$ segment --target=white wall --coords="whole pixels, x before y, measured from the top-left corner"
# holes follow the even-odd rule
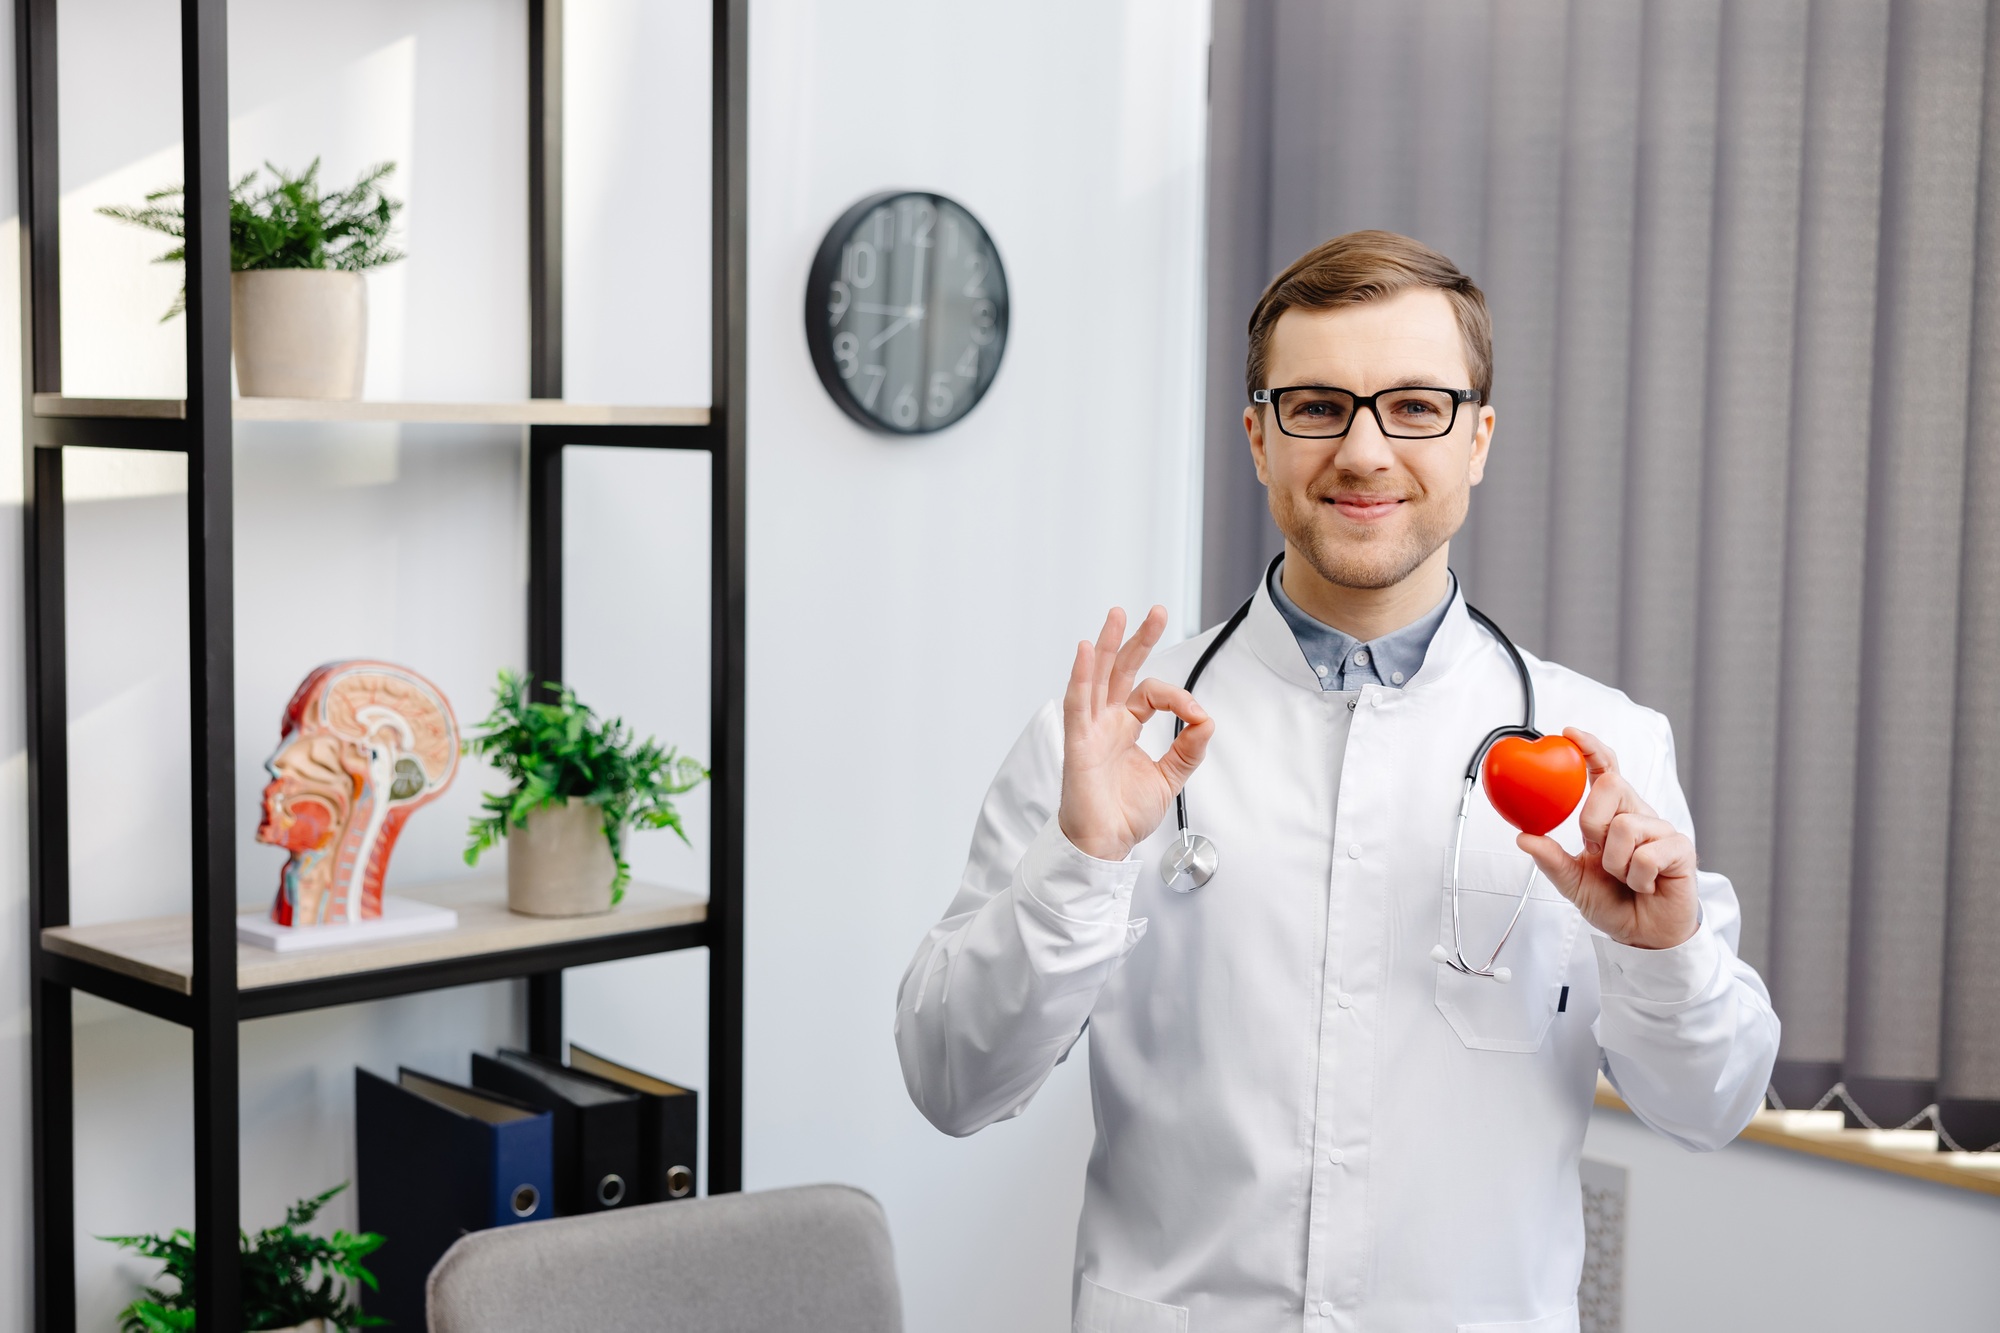
[[[1621,1112],[1594,1111],[1586,1141],[1586,1156],[1628,1168],[1625,1333],[1758,1333],[1808,1329],[1830,1333],[1884,1333],[1889,1329],[1929,1333],[1987,1333],[2000,1324],[2000,1283],[1992,1257],[2000,1251],[2000,1199],[1743,1141],[1714,1154],[1689,1154]]]
[[[750,437],[749,1184],[844,1178],[866,1184],[889,1207],[913,1331],[1063,1328],[1089,1118],[1081,1055],[1053,1077],[1026,1116],[961,1142],[937,1134],[908,1103],[889,1028],[899,973],[955,889],[979,796],[1034,707],[1060,690],[1075,639],[1093,631],[1108,603],[1184,607],[1194,601],[1186,572],[1198,432],[1198,286],[1207,12],[1198,0],[983,5],[877,0],[835,6],[792,0],[752,5]],[[825,228],[855,198],[897,184],[939,190],[966,205],[996,238],[1011,284],[1009,351],[989,398],[961,425],[931,440],[893,442],[853,427],[817,385],[806,354],[801,311],[806,270]]]

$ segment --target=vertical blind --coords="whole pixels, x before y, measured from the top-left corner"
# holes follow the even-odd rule
[[[1205,601],[1211,621],[1240,597],[1277,543],[1242,437],[1244,322],[1267,280],[1321,239],[1368,226],[1405,232],[1449,254],[1485,288],[1495,319],[1495,451],[1453,559],[1469,595],[1532,650],[1620,687],[1671,718],[1705,864],[1731,876],[1744,907],[1743,953],[1769,981],[1785,1030],[1774,1096],[1800,1106],[1845,1094],[1855,1119],[1896,1126],[1936,1110],[1949,1139],[1977,1149],[2000,1141],[2000,15],[1971,0],[1217,0],[1213,49]]]

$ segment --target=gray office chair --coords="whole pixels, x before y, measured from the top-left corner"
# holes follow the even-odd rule
[[[886,1221],[876,1200],[857,1188],[820,1185],[631,1208],[470,1233],[456,1242],[433,1269],[426,1288],[431,1333],[901,1333],[900,1301]]]

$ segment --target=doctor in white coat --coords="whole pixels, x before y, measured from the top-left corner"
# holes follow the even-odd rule
[[[1575,740],[1589,762],[1588,796],[1550,837],[1517,836],[1476,794],[1459,864],[1460,937],[1452,935],[1451,853],[1466,761],[1490,729],[1522,720],[1522,683],[1498,638],[1469,615],[1448,558],[1492,445],[1490,326],[1481,293],[1449,260],[1403,236],[1364,231],[1322,244],[1273,282],[1252,316],[1245,431],[1285,549],[1190,694],[1181,683],[1218,629],[1163,651],[1139,677],[1166,624],[1157,606],[1128,641],[1116,610],[1095,643],[1080,643],[1065,696],[1034,716],[986,795],[957,897],[918,949],[900,989],[895,1035],[910,1096],[935,1126],[959,1136],[1020,1113],[1087,1028],[1096,1131],[1077,1243],[1074,1329],[1087,1333],[1575,1333],[1583,1242],[1577,1161],[1600,1070],[1647,1124],[1693,1150],[1727,1144],[1761,1105],[1779,1037],[1762,982],[1735,954],[1740,911],[1728,880],[1699,866],[1666,719],[1621,692],[1529,656],[1539,725]],[[1214,841],[1219,869],[1192,893],[1168,888],[1160,866],[1178,837],[1173,798],[1185,786],[1189,827]],[[1508,979],[1468,974],[1433,953],[1441,944],[1477,968],[1491,960]]]

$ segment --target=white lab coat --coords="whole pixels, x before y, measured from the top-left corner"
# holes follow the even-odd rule
[[[1611,943],[1541,877],[1502,956],[1512,982],[1462,976],[1429,956],[1450,934],[1445,878],[1463,772],[1474,746],[1492,727],[1520,721],[1521,689],[1504,651],[1453,601],[1419,674],[1402,690],[1323,691],[1264,587],[1247,619],[1206,670],[1197,691],[1218,730],[1188,789],[1190,824],[1216,841],[1220,872],[1191,895],[1167,891],[1157,872],[1172,816],[1124,862],[1100,862],[1071,846],[1056,824],[1061,764],[1061,711],[1045,705],[1006,759],[982,807],[963,881],[948,913],[920,946],[901,987],[895,1033],[909,1094],[935,1126],[959,1136],[1020,1113],[1087,1026],[1096,1131],[1078,1234],[1074,1329],[1081,1333],[1573,1333],[1584,1240],[1577,1164],[1599,1068],[1650,1126],[1693,1149],[1727,1144],[1758,1109],[1776,1052],[1779,1026],[1758,976],[1735,956],[1740,910],[1726,878],[1702,873],[1703,926],[1681,947],[1651,952]],[[1544,731],[1580,725],[1616,748],[1623,771],[1662,816],[1690,830],[1665,718],[1570,670],[1528,658]],[[1482,962],[1501,933],[1531,864],[1499,817],[1476,796],[1462,870],[1466,955]],[[1147,672],[1179,683],[1215,630],[1159,654]],[[1141,742],[1162,753],[1172,725],[1162,714]],[[1574,817],[1553,835],[1574,851],[1580,844]]]

